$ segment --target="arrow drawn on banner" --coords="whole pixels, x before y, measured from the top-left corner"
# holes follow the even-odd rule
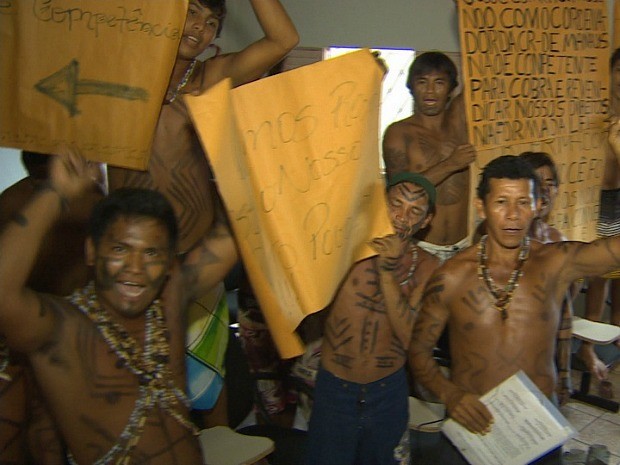
[[[42,79],[35,84],[35,88],[40,92],[55,100],[65,107],[66,107],[72,117],[79,113],[77,106],[77,95],[100,95],[131,100],[140,100],[147,101],[149,96],[147,90],[143,88],[95,80],[85,79],[79,80],[79,64],[77,60],[72,60],[69,64],[58,71]]]

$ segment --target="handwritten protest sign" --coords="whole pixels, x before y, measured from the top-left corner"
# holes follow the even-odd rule
[[[613,5],[614,16],[613,37],[613,49],[620,47],[620,2],[617,0],[613,0],[614,4]]]
[[[87,158],[129,168],[142,169],[146,167],[152,136],[171,71],[184,24],[187,2],[152,2],[145,0],[82,0],[78,2],[67,0],[2,0],[0,8],[0,145],[48,153],[56,151],[60,143],[76,144]]]
[[[373,254],[366,241],[392,232],[386,209],[385,185],[380,172],[378,148],[378,112],[382,73],[371,54],[364,50],[267,78],[229,91],[229,82],[222,82],[201,96],[185,98],[211,163],[252,284],[281,355],[286,358],[301,354],[302,348],[293,331],[305,316],[326,307],[352,264]]]
[[[488,2],[462,0],[458,3],[464,83],[464,92],[471,142],[476,148],[479,156],[472,174],[472,183],[476,184],[480,168],[492,159],[504,154],[518,154],[524,151],[541,151],[549,153],[557,165],[561,184],[555,208],[549,222],[572,240],[594,240],[605,146],[605,120],[608,108],[609,74],[608,66],[610,39],[608,28],[607,8],[604,2],[545,0]],[[470,218],[476,218],[472,209]]]

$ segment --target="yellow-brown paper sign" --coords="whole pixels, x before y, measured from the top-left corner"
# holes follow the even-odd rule
[[[384,182],[380,172],[378,148],[378,114],[382,73],[371,54],[365,50],[270,77],[230,91],[228,81],[222,82],[201,96],[185,98],[214,171],[251,282],[281,355],[286,358],[300,354],[303,349],[294,331],[304,317],[327,306],[353,263],[374,254],[366,243],[372,238],[389,234],[392,230],[387,214]]]
[[[550,223],[571,239],[588,241],[594,239],[599,206],[599,196],[605,149],[605,120],[608,110],[610,37],[608,31],[607,7],[603,1],[574,0],[570,2],[541,0],[489,2],[470,0],[458,1],[465,102],[469,126],[470,142],[476,147],[479,156],[472,173],[472,183],[476,186],[480,169],[489,161],[503,154],[517,155],[524,151],[541,151],[549,153],[558,167],[560,186],[555,208],[550,217]],[[473,222],[475,215],[473,209],[469,211]]]
[[[87,158],[129,168],[142,169],[146,167],[153,133],[163,98],[174,62],[187,8],[187,1],[154,2],[145,0],[5,0],[0,2],[0,128],[0,145],[46,153],[55,152],[61,143],[75,144]]]

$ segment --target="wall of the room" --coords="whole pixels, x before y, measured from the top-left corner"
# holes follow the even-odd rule
[[[345,46],[397,48],[412,48],[420,50],[435,49],[445,51],[458,51],[457,16],[454,0],[389,0],[385,1],[367,0],[281,0],[295,23],[300,34],[300,47],[326,47],[336,45]],[[228,1],[229,16],[226,20],[221,41],[225,48],[236,49],[251,40],[252,36],[259,33],[259,29],[249,7],[247,1]],[[246,31],[239,35],[237,31]]]

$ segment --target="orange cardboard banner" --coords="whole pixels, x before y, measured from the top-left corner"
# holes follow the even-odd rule
[[[476,185],[480,169],[493,158],[505,154],[517,155],[524,151],[542,151],[550,154],[557,166],[561,185],[555,207],[549,222],[570,239],[588,241],[596,238],[595,229],[598,218],[599,193],[604,159],[606,121],[608,110],[610,38],[608,26],[607,7],[604,1],[577,0],[569,2],[539,0],[490,2],[458,0],[465,103],[469,127],[470,142],[476,147],[479,156],[472,173],[472,184]],[[475,213],[472,208],[470,216],[474,229]]]
[[[353,263],[374,254],[367,244],[372,238],[392,233],[387,211],[384,180],[381,174],[378,149],[378,118],[382,73],[368,49],[283,73],[231,90],[228,81],[222,82],[201,96],[185,98],[214,171],[251,282],[281,355],[286,359],[301,354],[304,349],[294,331],[305,316],[328,306],[346,274]]]
[[[187,8],[187,1],[155,2],[144,0],[82,0],[78,2],[67,0],[5,0],[0,3],[0,134],[0,146],[50,153],[56,152],[60,144],[74,144],[89,159],[135,169],[146,169],[154,129],[175,58]]]

